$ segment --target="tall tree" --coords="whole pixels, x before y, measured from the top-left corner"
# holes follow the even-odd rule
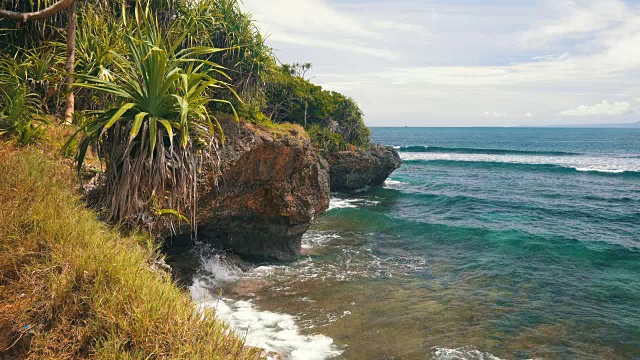
[[[75,99],[72,87],[74,80],[75,54],[76,40],[76,7],[77,1],[72,1],[71,5],[68,7],[67,30],[66,68],[67,75],[65,83],[67,94],[64,119],[65,124],[72,124],[73,116],[75,109]]]

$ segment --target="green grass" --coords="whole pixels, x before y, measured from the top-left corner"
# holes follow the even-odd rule
[[[241,339],[211,313],[199,313],[188,295],[174,284],[167,273],[158,266],[158,255],[147,238],[140,236],[125,236],[100,222],[94,212],[86,208],[75,191],[71,169],[52,160],[33,149],[12,150],[0,149],[0,358],[34,358],[61,359],[89,357],[107,359],[169,358],[174,359],[252,359],[261,357],[260,350],[246,347]]]

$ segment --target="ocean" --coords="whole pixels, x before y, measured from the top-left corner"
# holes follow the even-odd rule
[[[303,238],[304,256],[292,263],[252,265],[199,244],[173,260],[197,259],[186,284],[199,304],[213,308],[252,344],[297,359],[640,359],[640,129],[466,128],[372,128],[372,141],[397,147],[404,162],[382,188],[363,191],[354,195],[333,194],[331,207]]]

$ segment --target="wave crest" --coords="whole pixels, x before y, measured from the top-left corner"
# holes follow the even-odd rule
[[[477,148],[454,148],[430,146],[405,146],[396,148],[400,152],[429,153],[442,153],[465,154],[477,154],[500,155],[535,155],[558,156],[569,156],[582,155],[579,153],[566,152],[556,151],[535,151],[513,150],[499,149]]]
[[[516,167],[525,167],[530,171],[532,167],[549,171],[592,173],[636,177],[640,176],[640,158],[624,158],[609,156],[559,156],[522,155],[463,154],[456,153],[402,153],[401,157],[405,163],[428,162],[434,164],[457,164],[461,166],[471,166],[480,163],[486,166]]]

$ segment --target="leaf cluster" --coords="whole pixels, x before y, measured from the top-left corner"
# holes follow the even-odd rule
[[[22,146],[26,145],[33,144],[43,136],[46,122],[40,115],[40,97],[35,93],[31,91],[26,77],[31,68],[30,64],[18,63],[14,58],[4,57],[0,59],[0,135],[8,137]]]
[[[184,46],[189,30],[198,23],[193,19],[185,24],[177,22],[175,26],[188,26],[184,32],[178,32],[172,27],[164,31],[154,14],[141,7],[134,18],[139,21],[135,33],[124,37],[126,52],[109,50],[108,55],[115,66],[109,77],[83,73],[77,74],[75,87],[90,90],[101,96],[108,95],[113,101],[113,105],[105,109],[94,111],[75,136],[82,136],[78,145],[76,159],[79,173],[90,147],[95,146],[99,157],[105,164],[106,189],[102,200],[110,221],[137,225],[161,226],[166,218],[152,208],[172,209],[180,213],[191,212],[191,221],[195,218],[197,174],[203,161],[217,144],[216,133],[223,140],[223,133],[215,117],[209,114],[210,103],[230,104],[228,100],[212,97],[213,89],[226,89],[232,93],[231,87],[219,78],[229,79],[221,66],[208,60],[208,56],[224,50],[205,46]]]

